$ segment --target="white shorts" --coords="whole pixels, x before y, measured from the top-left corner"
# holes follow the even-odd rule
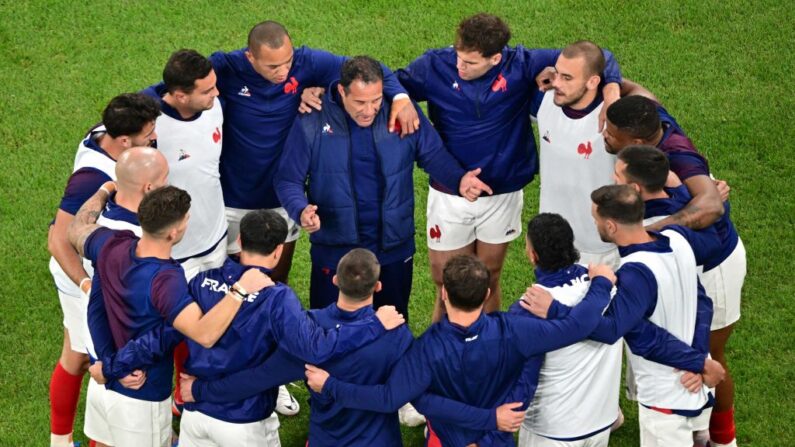
[[[740,317],[741,307],[741,292],[746,274],[746,252],[741,239],[729,257],[716,267],[701,274],[701,281],[707,294],[713,300],[713,317],[711,327],[712,331],[724,328],[738,321]]]
[[[227,258],[227,253],[226,251],[228,236],[220,240],[213,250],[213,251],[203,256],[195,257],[190,258],[181,263],[187,281],[189,281],[199,273],[215,268],[221,267]]]
[[[239,226],[243,216],[252,210],[232,208],[226,207],[226,216],[228,224],[228,237],[227,250],[229,254],[240,253],[240,248],[237,243],[237,238],[239,234]],[[300,235],[300,226],[289,217],[285,209],[280,207],[280,208],[269,209],[276,212],[284,218],[287,223],[288,229],[287,237],[285,242],[292,242],[297,240]]]
[[[184,411],[181,416],[179,446],[182,447],[281,447],[278,429],[280,425],[278,417],[275,412],[269,417],[260,421],[249,423],[232,423],[213,418],[197,411]]]
[[[699,417],[687,417],[675,414],[667,414],[647,408],[639,404],[639,409],[640,443],[641,447],[693,447],[693,432],[701,430],[708,427],[709,416],[706,417],[706,425],[704,425],[704,411]]]
[[[476,240],[491,244],[500,244],[507,243],[519,237],[522,231],[521,217],[523,205],[523,190],[510,193],[480,197],[474,202],[469,202],[465,198],[441,192],[429,187],[426,217],[426,232],[428,248],[432,250],[447,251],[459,249],[468,245]]]
[[[536,434],[533,432],[522,427],[519,433],[517,446],[520,447],[607,447],[609,442],[610,432],[609,428],[587,438],[574,441],[562,441],[550,439]]]
[[[80,353],[86,353],[85,329],[87,325],[86,319],[88,300],[86,295],[81,293],[81,289],[71,281],[54,258],[50,257],[49,268],[56,286],[62,311],[64,316],[63,321],[63,325],[69,334],[71,350]],[[94,272],[90,267],[90,263],[84,260],[84,268],[88,267],[87,271],[90,276]]]
[[[617,247],[611,250],[603,253],[594,253],[580,252],[580,259],[577,263],[586,267],[588,267],[589,263],[594,264],[605,264],[612,268],[615,272],[620,266],[620,257]]]
[[[109,398],[108,394],[110,391],[106,389],[104,385],[99,384],[90,377],[86,397],[86,405],[84,421],[84,432],[87,437],[95,441],[108,445],[113,445],[113,439],[108,420],[107,402]]]
[[[115,447],[170,447],[172,431],[171,425],[172,418],[170,397],[160,402],[153,402],[131,398],[110,390],[90,380],[89,385],[85,418],[85,433],[90,438]]]

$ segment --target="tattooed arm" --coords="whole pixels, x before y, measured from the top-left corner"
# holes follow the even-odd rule
[[[81,256],[85,256],[84,251],[85,240],[100,226],[96,224],[98,218],[107,201],[110,194],[115,191],[116,187],[114,182],[110,181],[103,184],[97,192],[86,201],[78,211],[68,230],[68,235],[69,241]]]

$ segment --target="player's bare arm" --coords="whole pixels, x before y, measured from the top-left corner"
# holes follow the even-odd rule
[[[74,283],[79,285],[88,275],[83,267],[81,258],[77,251],[72,247],[68,238],[68,229],[75,217],[59,208],[54,222],[49,229],[48,238],[48,250],[61,267],[66,274]]]
[[[697,175],[684,180],[684,182],[692,196],[691,201],[680,211],[648,227],[651,230],[658,230],[668,225],[672,224],[685,226],[696,230],[704,228],[712,224],[723,215],[724,209],[720,194],[716,186],[711,178],[705,175]]]
[[[622,97],[636,95],[645,97],[655,102],[660,103],[659,99],[650,91],[641,85],[629,79],[625,78],[622,81],[621,88],[620,92]]]
[[[275,284],[267,275],[255,268],[248,270],[243,274],[238,282],[233,285],[221,301],[204,315],[196,302],[191,303],[180,312],[173,323],[174,328],[201,345],[206,348],[211,348],[225,332],[244,301],[250,294],[258,292],[264,288]]]
[[[102,185],[99,190],[84,203],[78,211],[68,229],[68,241],[80,256],[84,256],[84,246],[87,239],[96,229],[100,227],[96,222],[110,195],[115,189],[115,182],[109,181]]]
[[[418,130],[420,125],[420,120],[416,109],[411,101],[408,97],[402,97],[393,100],[388,123],[389,132],[395,132],[395,121],[398,121],[400,125],[400,136],[403,137],[407,135],[412,134]]]

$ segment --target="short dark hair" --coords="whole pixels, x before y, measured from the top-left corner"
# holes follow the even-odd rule
[[[661,123],[656,104],[648,98],[637,95],[623,97],[611,104],[606,113],[608,120],[622,132],[633,138],[637,138],[645,140],[650,139],[661,127]]]
[[[250,30],[247,41],[249,50],[254,53],[258,52],[260,47],[264,45],[272,49],[276,49],[281,48],[284,44],[285,38],[289,39],[289,34],[285,27],[281,24],[274,21],[269,20],[258,23]]]
[[[591,199],[596,206],[597,214],[603,218],[611,219],[623,224],[631,225],[641,223],[644,217],[644,203],[639,194],[635,189],[628,185],[607,185],[594,190],[591,194]]]
[[[130,136],[135,135],[141,132],[146,124],[155,121],[160,114],[160,107],[158,102],[153,98],[147,95],[140,93],[124,93],[113,98],[104,109],[102,117],[102,124],[105,126],[107,134],[113,138],[125,135]]]
[[[483,262],[474,256],[466,255],[459,255],[448,260],[443,269],[443,284],[450,302],[456,309],[467,311],[475,310],[485,301],[490,281],[490,272]]]
[[[190,209],[191,197],[187,192],[174,186],[168,185],[153,190],[144,196],[139,206],[137,216],[142,229],[146,233],[157,237],[162,236],[163,231],[182,220]]]
[[[666,155],[660,150],[652,146],[646,145],[630,145],[621,150],[618,155],[618,159],[622,161],[626,164],[625,176],[630,181],[642,185],[644,189],[650,192],[658,192],[662,190],[666,183],[670,167],[669,161]]]
[[[287,238],[288,228],[285,219],[274,210],[253,210],[244,215],[240,222],[240,230],[241,248],[243,251],[266,256],[274,252],[278,245],[283,244]]]
[[[456,38],[454,48],[460,51],[477,51],[481,53],[483,57],[490,57],[501,52],[503,48],[507,45],[511,37],[511,32],[507,24],[499,17],[494,15],[483,13],[479,13],[464,19],[460,22],[456,32]]]
[[[368,56],[355,56],[345,61],[342,66],[339,84],[342,85],[346,93],[349,93],[349,87],[354,80],[359,80],[366,84],[378,82],[383,82],[384,75],[383,70],[379,62]]]
[[[527,230],[527,237],[538,257],[537,266],[546,271],[556,271],[570,266],[579,260],[579,253],[574,244],[574,236],[573,231],[568,221],[558,214],[550,213],[541,213],[532,218],[528,223]]]
[[[605,68],[606,62],[602,49],[593,42],[586,40],[581,40],[568,45],[563,49],[561,54],[566,58],[571,59],[581,57],[585,60],[589,76],[597,75],[601,77],[601,75]]]
[[[180,49],[172,54],[168,60],[163,71],[163,80],[168,92],[173,93],[178,90],[182,91],[189,94],[195,89],[195,84],[196,80],[205,78],[209,75],[213,68],[212,63],[205,57],[196,51],[191,49]]]
[[[372,295],[376,284],[380,275],[380,265],[377,258],[371,251],[361,248],[357,248],[352,250],[342,257],[338,263],[336,272],[337,280],[337,285],[343,295],[356,301],[362,301]]]

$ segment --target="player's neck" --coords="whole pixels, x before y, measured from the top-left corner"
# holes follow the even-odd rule
[[[115,139],[106,133],[99,139],[97,143],[102,150],[106,152],[109,156],[117,161],[120,156],[127,148]]]
[[[668,199],[670,196],[666,193],[664,189],[660,189],[659,191],[655,192],[650,192],[646,190],[641,190],[640,194],[643,201],[645,202],[650,200],[659,199]]]
[[[447,316],[449,321],[461,327],[467,328],[476,322],[482,313],[482,306],[475,310],[469,311],[460,310],[446,303]]]
[[[614,242],[617,246],[622,247],[650,242],[655,239],[648,233],[642,223],[635,225],[624,225],[621,230],[615,234],[613,243]]]
[[[117,205],[130,211],[134,213],[137,213],[139,205],[144,195],[140,194],[134,193],[125,189],[118,189],[115,195],[114,200]]]
[[[171,107],[178,112],[181,118],[186,120],[194,117],[198,113],[188,107],[181,104],[176,100],[176,98],[169,93],[166,93],[163,97],[163,101]]]
[[[577,102],[568,106],[571,109],[578,111],[583,110],[587,108],[592,104],[595,99],[597,95],[597,90],[588,90]]]
[[[657,147],[658,145],[661,141],[664,135],[664,131],[661,126],[661,128],[654,134],[655,135],[644,143],[652,146]]]
[[[372,294],[367,299],[359,301],[355,301],[347,297],[343,294],[339,292],[338,299],[336,305],[340,310],[348,312],[354,312],[358,310],[368,306],[372,306],[373,300]]]
[[[262,267],[270,270],[274,269],[278,262],[278,258],[274,258],[273,254],[265,256],[245,251],[241,251],[240,256],[240,263],[246,266]]]
[[[152,257],[160,259],[170,259],[171,257],[172,245],[170,241],[153,237],[144,233],[138,243],[135,251],[135,255],[140,258],[147,257]]]

